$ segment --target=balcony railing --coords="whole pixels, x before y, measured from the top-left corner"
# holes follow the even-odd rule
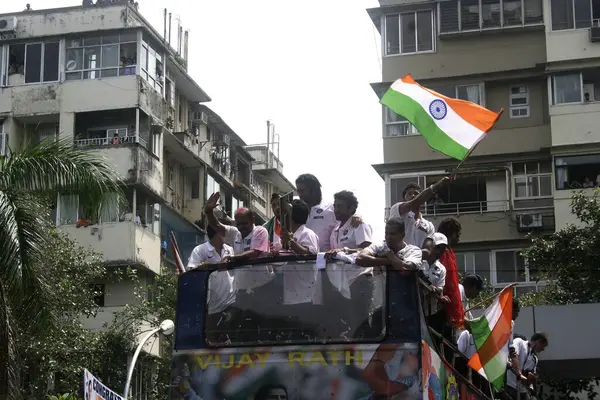
[[[138,143],[147,149],[147,144],[146,140],[141,137],[137,135],[135,136],[118,137],[118,142],[115,142],[115,137],[107,138],[97,138],[79,139],[74,141],[75,147],[87,147],[110,146],[123,144]]]
[[[489,212],[506,212],[510,211],[510,205],[508,200],[494,200],[492,201],[479,201],[455,203],[431,204],[426,204],[421,208],[421,212],[425,215],[431,216],[444,215],[476,214],[481,214]],[[389,218],[390,207],[385,207],[385,220]]]
[[[478,201],[455,203],[427,204],[423,207],[422,212],[425,215],[433,216],[440,215],[480,214],[488,212],[505,212],[509,211],[509,200],[493,200],[491,201]]]

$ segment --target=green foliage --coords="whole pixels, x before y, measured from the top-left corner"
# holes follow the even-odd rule
[[[37,263],[32,267],[37,271],[44,270],[44,280],[51,290],[41,298],[46,304],[48,313],[55,317],[43,321],[26,323],[28,316],[25,310],[21,312],[15,308],[19,328],[17,346],[20,358],[22,380],[21,391],[24,396],[34,398],[44,398],[47,391],[48,382],[53,380],[56,392],[80,393],[83,379],[83,367],[87,368],[105,382],[124,385],[127,356],[132,350],[135,335],[122,332],[118,335],[111,331],[101,332],[90,331],[82,325],[85,318],[94,317],[99,310],[95,302],[96,293],[92,283],[110,279],[118,279],[118,275],[112,274],[108,277],[101,256],[90,250],[82,248],[65,235],[49,230],[47,239],[50,245],[45,252],[46,261]]]
[[[128,305],[121,311],[116,314],[114,324],[115,330],[141,333],[141,329],[147,330],[153,328],[158,327],[163,320],[168,319],[175,320],[175,313],[178,275],[173,268],[164,266],[161,274],[156,276],[149,282],[144,282],[140,279],[136,279],[135,301]],[[162,336],[156,342],[160,348],[162,356],[158,358],[152,357],[146,354],[141,355],[138,364],[143,371],[148,371],[154,367],[156,372],[155,378],[150,382],[150,374],[142,377],[152,391],[148,395],[150,400],[163,400],[168,392],[170,382],[173,336]]]
[[[553,283],[538,293],[528,295],[525,299],[524,304],[545,304],[554,305],[588,303],[595,303],[600,302],[600,267],[600,254],[597,250],[600,246],[600,205],[597,198],[598,192],[592,197],[588,197],[581,191],[573,193],[571,209],[573,213],[583,223],[579,226],[570,225],[547,237],[534,238],[530,247],[522,253],[528,258],[530,270],[538,273],[541,280],[547,280]]]
[[[48,395],[48,400],[79,400],[75,395],[67,393],[59,395],[58,396]]]
[[[529,260],[530,271],[535,271],[542,280],[552,282],[541,291],[518,297],[522,306],[579,304],[600,302],[600,256],[597,250],[600,245],[600,205],[598,201],[598,191],[591,197],[586,196],[583,191],[577,191],[572,195],[571,212],[582,222],[578,226],[570,225],[547,237],[534,238],[530,247],[521,253]],[[547,393],[561,399],[576,399],[575,394],[585,393],[590,400],[598,397],[595,387],[600,381],[596,379],[580,379],[576,380],[546,381]]]
[[[120,180],[115,177],[114,169],[102,158],[80,149],[74,148],[71,139],[50,140],[0,158],[0,393],[9,400],[15,400],[21,397],[24,377],[33,376],[20,367],[24,356],[21,351],[32,347],[24,343],[31,339],[27,335],[36,335],[48,327],[61,331],[56,335],[65,334],[70,330],[61,326],[69,323],[53,304],[54,299],[63,306],[74,296],[63,301],[55,295],[55,285],[62,284],[53,280],[52,274],[45,264],[56,260],[47,258],[54,239],[47,233],[52,229],[48,213],[50,203],[57,198],[58,194],[66,192],[80,195],[82,202],[96,210],[106,202],[107,194],[116,192],[118,201],[123,198]]]

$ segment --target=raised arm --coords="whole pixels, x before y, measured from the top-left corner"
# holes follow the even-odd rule
[[[215,192],[210,196],[205,205],[204,210],[205,216],[206,214],[208,224],[218,233],[223,236],[225,236],[227,231],[225,225],[221,224],[218,220],[214,214],[214,209],[217,207],[220,196],[220,192]]]
[[[423,204],[432,198],[434,194],[438,192],[441,187],[442,187],[450,181],[450,177],[445,177],[441,179],[441,180],[430,186],[424,190],[412,199],[408,201],[400,202],[398,205],[398,209],[399,215],[403,215],[407,213],[411,210],[419,209]]]

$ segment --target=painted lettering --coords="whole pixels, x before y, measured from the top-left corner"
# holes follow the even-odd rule
[[[363,362],[363,351],[359,350],[353,353],[352,351],[348,350],[345,352],[345,356],[346,364],[347,366],[352,364],[352,361],[355,360],[357,364],[361,365]]]
[[[300,365],[304,366],[304,352],[289,352],[288,355],[288,364],[291,366],[297,363]]]
[[[308,365],[319,364],[326,366],[328,365],[323,355],[320,351],[314,351],[316,352],[312,352]]]
[[[340,356],[344,353],[341,351],[331,350],[333,351],[327,351],[327,353],[331,358],[331,365],[338,365],[339,356]]]

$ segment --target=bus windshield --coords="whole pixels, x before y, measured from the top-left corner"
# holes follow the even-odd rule
[[[295,260],[242,266],[231,270],[217,270],[210,273],[207,284],[205,334],[206,344],[210,347],[232,347],[249,345],[304,344],[347,342],[379,342],[386,333],[383,316],[384,300],[386,289],[385,272],[361,267],[341,262],[327,264],[327,270],[316,270],[314,261]]]

